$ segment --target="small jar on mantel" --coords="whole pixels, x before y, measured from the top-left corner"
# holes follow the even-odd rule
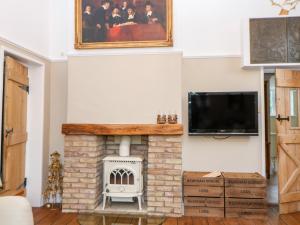
[[[157,124],[166,124],[167,122],[167,115],[162,113],[159,113],[157,116]]]
[[[178,117],[176,113],[172,113],[174,114],[169,114],[168,117],[168,124],[177,124],[178,122]]]

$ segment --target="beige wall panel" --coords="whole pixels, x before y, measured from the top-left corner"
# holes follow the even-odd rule
[[[67,69],[68,65],[67,60],[63,62],[53,62],[51,65],[51,84],[50,91],[51,89],[50,110],[50,115],[51,119],[50,128],[50,151],[57,151],[63,154],[64,150],[64,137],[61,132],[62,124],[66,122],[67,112],[67,79],[68,71]]]
[[[262,160],[261,137],[234,137],[224,140],[216,140],[212,137],[188,136],[188,91],[195,91],[203,92],[214,91],[258,91],[260,96],[260,70],[245,70],[241,69],[241,58],[230,58],[190,59],[186,58],[183,62],[183,91],[182,95],[183,113],[183,122],[185,130],[183,149],[183,162],[184,170],[189,170],[212,171],[216,170],[227,171],[261,171]]]
[[[178,53],[172,53],[168,54],[156,54],[100,56],[78,57],[69,57],[68,70],[68,105],[67,122],[72,123],[156,123],[156,114],[160,111],[167,112],[176,110],[181,121],[181,81],[182,55]]]
[[[188,115],[187,95],[188,91],[258,91],[260,96],[261,85],[260,70],[241,70],[241,58],[184,59],[183,62],[180,54],[161,54],[157,55],[102,56],[86,57],[69,57],[68,83],[69,89],[67,122],[82,123],[155,123],[155,115],[159,110],[166,111],[175,109],[180,115],[182,103],[183,123],[185,130],[183,152],[184,170],[206,170],[243,171],[262,171],[262,137],[233,137],[226,140],[216,140],[211,137],[188,136]],[[52,119],[51,124],[51,147],[57,149],[62,148],[63,142],[60,132],[60,124],[64,122],[64,113],[66,102],[66,94],[63,83],[67,80],[65,76],[67,68],[62,65],[56,65],[52,72],[56,71],[52,78],[52,105],[56,108],[51,110]]]

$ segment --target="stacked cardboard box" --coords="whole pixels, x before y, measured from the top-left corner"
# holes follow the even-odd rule
[[[257,173],[222,173],[225,181],[225,216],[229,218],[232,217],[257,218],[265,218],[267,212],[266,201],[266,179]]]
[[[211,217],[224,217],[224,180],[222,176],[214,177],[204,177],[210,173],[206,172],[184,172],[183,178],[184,190],[184,195],[185,215],[188,216]]]

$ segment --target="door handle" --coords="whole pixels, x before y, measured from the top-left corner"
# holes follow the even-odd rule
[[[10,129],[6,129],[6,133],[5,136],[6,138],[15,131],[14,130],[13,128]]]
[[[276,120],[281,122],[282,121],[287,120],[285,121],[290,121],[289,115],[288,117],[282,117],[279,113],[278,116],[277,115]]]

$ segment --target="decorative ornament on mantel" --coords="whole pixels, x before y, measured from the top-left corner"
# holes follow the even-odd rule
[[[46,203],[47,208],[50,208],[54,209],[54,206],[57,205],[57,197],[62,197],[62,183],[63,179],[62,172],[62,165],[60,161],[60,154],[56,151],[50,155],[51,159],[51,162],[49,166],[49,174],[47,182],[47,186],[43,194],[44,195],[44,199]]]
[[[157,124],[166,124],[167,122],[167,116],[168,115],[164,114],[161,113],[157,115]]]
[[[178,122],[178,115],[174,113],[173,114],[169,114],[168,117],[168,124],[177,124]]]
[[[281,8],[281,10],[279,14],[280,15],[289,15],[289,12],[295,9],[296,9],[297,4],[300,2],[300,0],[270,0],[273,6],[277,6]]]

